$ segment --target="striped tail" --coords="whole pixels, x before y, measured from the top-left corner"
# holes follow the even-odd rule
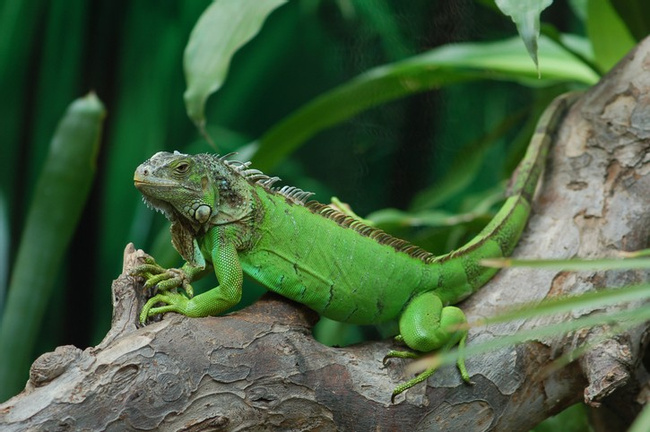
[[[549,105],[540,118],[526,153],[513,175],[509,195],[504,204],[487,226],[472,240],[460,248],[445,255],[437,257],[431,263],[439,263],[443,266],[440,288],[435,292],[448,303],[454,303],[468,296],[477,290],[496,274],[498,269],[484,267],[479,264],[481,259],[507,257],[512,253],[527,223],[531,210],[531,203],[552,142],[559,125],[568,109],[578,96],[574,93],[568,93],[558,97]]]

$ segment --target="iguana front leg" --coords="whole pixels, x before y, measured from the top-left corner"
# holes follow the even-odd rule
[[[191,317],[201,317],[211,315],[216,315],[239,303],[242,292],[243,274],[235,245],[227,240],[218,229],[212,229],[205,244],[211,251],[211,257],[215,273],[220,284],[215,288],[191,298],[177,292],[164,292],[156,295],[147,301],[140,315],[140,320],[143,324],[149,316],[169,312],[176,312]],[[154,307],[158,303],[164,303],[164,306]],[[196,267],[189,266],[188,269],[196,269]]]
[[[399,321],[400,334],[397,338],[410,348],[419,352],[403,351],[391,351],[386,355],[385,360],[390,357],[407,358],[417,358],[424,353],[441,349],[446,350],[458,345],[461,352],[457,364],[459,370],[464,381],[470,383],[470,378],[465,365],[465,360],[462,350],[464,348],[467,336],[467,330],[460,327],[467,323],[467,319],[461,309],[454,306],[448,306],[444,307],[439,297],[432,292],[427,292],[416,297],[407,305]],[[419,383],[424,381],[436,371],[439,366],[433,366],[424,371],[411,380],[396,387],[392,393],[391,402],[399,394]]]

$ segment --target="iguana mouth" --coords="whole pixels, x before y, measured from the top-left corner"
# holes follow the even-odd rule
[[[133,179],[135,187],[139,189],[142,187],[165,188],[182,187],[184,186],[177,181],[155,175],[150,168],[143,165],[138,166],[134,173]]]
[[[164,190],[175,189],[182,189],[190,191],[196,194],[197,190],[195,188],[189,187],[185,185],[174,182],[168,181],[146,181],[134,179],[134,186],[142,193],[149,198],[153,198],[151,196],[152,191],[164,189]]]
[[[141,186],[148,187],[164,187],[169,188],[182,186],[177,183],[178,182],[169,181],[162,179],[156,179],[155,181],[147,180],[140,178],[135,177],[134,180],[134,185],[137,187]]]

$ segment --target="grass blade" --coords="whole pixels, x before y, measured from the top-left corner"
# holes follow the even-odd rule
[[[525,329],[509,335],[499,336],[480,343],[469,343],[464,349],[464,353],[467,357],[493,351],[532,340],[553,337],[581,329],[615,323],[620,332],[624,331],[650,319],[650,309],[642,306],[650,297],[650,284],[594,292],[568,297],[547,299],[536,305],[527,305],[501,313],[492,317],[470,323],[469,327],[476,328],[487,325],[509,322],[524,319],[538,318],[585,309],[595,309],[603,307],[633,303],[639,306],[606,313],[594,313],[582,316],[576,319],[566,320]],[[440,351],[426,356],[408,366],[418,370],[425,368],[432,364],[453,364],[457,361],[459,353],[457,349],[444,352]]]
[[[0,189],[0,322],[1,324],[4,310],[4,301],[6,297],[7,285],[9,270],[10,230],[7,207],[7,202],[5,196]]]
[[[497,258],[481,260],[481,265],[488,267],[504,268],[509,267],[524,267],[544,269],[550,269],[560,271],[593,271],[616,270],[645,269],[650,268],[650,259],[641,257],[637,258],[572,259],[527,259]]]
[[[95,164],[99,148],[99,139],[105,111],[100,101],[93,93],[72,103],[59,124],[50,145],[49,153],[39,179],[28,215],[11,278],[6,306],[0,329],[0,402],[17,392],[26,380],[34,343],[65,251],[70,241],[86,201],[95,171]]]

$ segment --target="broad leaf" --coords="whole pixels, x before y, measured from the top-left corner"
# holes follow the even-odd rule
[[[613,67],[627,52],[633,48],[636,43],[623,21],[618,15],[612,6],[609,0],[589,0],[587,10],[588,14],[587,25],[587,32],[592,43],[596,63],[602,71],[607,71]]]
[[[31,355],[39,328],[66,250],[76,227],[90,190],[95,172],[101,130],[105,113],[103,106],[94,93],[73,102],[68,108],[53,137],[45,164],[38,180],[25,225],[11,277],[5,311],[0,328],[0,401],[16,393],[26,380]]]
[[[538,79],[537,71],[518,38],[486,43],[467,43],[447,45],[404,60],[372,69],[320,96],[299,109],[276,125],[252,145],[258,147],[253,162],[258,169],[270,170],[286,156],[304,142],[319,132],[342,122],[367,109],[394,99],[455,83],[481,79],[490,79],[514,81],[533,86],[545,86],[570,81],[591,85],[598,81],[598,75],[583,62],[547,38],[542,37],[539,41],[545,63],[545,73],[543,79]]]
[[[552,4],[552,0],[496,0],[496,4],[504,14],[510,16],[515,24],[520,35],[528,52],[539,72],[538,53],[538,41],[540,34],[540,15],[542,11]]]
[[[647,0],[617,0],[611,4],[623,21],[626,27],[634,38],[639,41],[647,36],[650,32],[650,2]]]
[[[220,88],[226,77],[234,53],[252,38],[260,29],[267,16],[278,7],[284,4],[287,0],[215,0],[203,13],[192,32],[184,54],[184,65],[187,87],[184,96],[188,116],[202,129],[205,122],[204,108],[208,97]]]

